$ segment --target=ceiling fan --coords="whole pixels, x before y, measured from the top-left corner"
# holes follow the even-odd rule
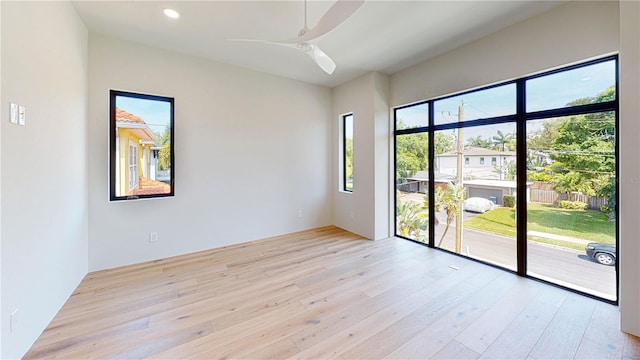
[[[322,17],[314,28],[309,29],[307,25],[307,0],[304,0],[304,26],[299,32],[297,37],[293,38],[275,41],[255,39],[229,39],[233,41],[248,41],[279,45],[298,49],[311,57],[322,70],[329,74],[333,73],[336,67],[335,62],[315,44],[310,42],[331,31],[345,21],[357,11],[364,2],[364,0],[339,0],[331,6],[327,12]]]

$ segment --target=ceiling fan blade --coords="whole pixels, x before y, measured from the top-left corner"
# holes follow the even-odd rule
[[[317,46],[313,44],[308,44],[312,47],[309,51],[305,51],[317,64],[323,70],[330,75],[335,71],[336,65],[332,59]]]
[[[287,46],[291,45],[295,46],[295,44],[284,43],[280,42],[273,41],[260,39],[256,39],[238,38],[232,38],[230,39],[226,39],[227,41],[238,42],[253,42],[270,44],[274,44]]]
[[[329,32],[340,25],[350,17],[361,7],[365,0],[338,0],[323,16],[319,21],[316,26],[308,31],[299,38],[298,41],[309,41],[319,37]]]
[[[331,74],[335,71],[336,65],[332,59],[325,53],[314,44],[308,43],[302,43],[294,44],[290,43],[278,42],[256,39],[228,39],[229,41],[250,42],[257,42],[261,43],[277,45],[297,49],[309,55],[319,67],[323,69],[326,73]]]

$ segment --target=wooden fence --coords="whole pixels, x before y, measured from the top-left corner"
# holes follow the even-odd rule
[[[576,192],[571,193],[570,195],[565,193],[558,193],[552,189],[550,183],[538,182],[534,182],[531,186],[530,201],[535,202],[551,204],[556,204],[560,200],[580,201],[588,204],[589,209],[599,210],[602,205],[607,205],[607,201],[606,197],[599,197],[591,196]]]

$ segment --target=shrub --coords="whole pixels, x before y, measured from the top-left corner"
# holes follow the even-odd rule
[[[504,207],[508,207],[511,208],[515,207],[515,196],[513,195],[504,195],[503,198],[503,203]]]
[[[583,202],[577,201],[570,201],[560,200],[558,203],[559,208],[565,209],[580,210],[585,210],[588,208],[588,204]]]

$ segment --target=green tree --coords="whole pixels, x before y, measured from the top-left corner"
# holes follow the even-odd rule
[[[580,192],[588,195],[609,197],[612,191],[610,184],[615,175],[615,118],[613,113],[604,113],[584,114],[565,117],[559,120],[557,136],[553,140],[550,157],[554,162],[552,167],[555,173],[553,180],[553,189],[563,193]],[[579,99],[567,105],[574,105],[606,101],[615,97],[615,86],[611,87],[592,98]]]
[[[496,135],[492,137],[493,143],[497,148],[501,148],[503,152],[506,151],[507,147],[506,146],[510,141],[514,140],[514,135],[510,133],[502,133],[502,131],[501,130],[497,130],[497,134]]]
[[[496,166],[494,167],[495,171],[499,173],[500,175],[500,179],[503,180],[514,180],[516,175],[517,175],[517,171],[516,162],[513,160],[509,161],[507,161],[503,162],[501,166]]]
[[[403,201],[401,198],[401,191],[396,191],[396,217],[398,234],[404,236],[424,242],[428,241],[426,231],[428,227],[428,215],[422,210],[424,210],[421,204],[411,201]]]
[[[440,247],[444,239],[451,224],[455,218],[461,216],[462,208],[462,203],[466,197],[466,190],[462,184],[454,184],[450,182],[447,185],[446,190],[441,187],[436,187],[435,192],[436,201],[435,206],[436,211],[444,210],[447,216],[445,229],[439,241],[437,246]],[[456,238],[456,248],[459,248],[461,239]]]
[[[412,176],[417,172],[423,170],[427,170],[428,166],[428,133],[415,133],[417,134],[400,135],[395,137],[396,141],[396,178],[402,181]],[[454,146],[454,138],[452,134],[435,133],[435,155],[452,151]]]
[[[158,158],[159,156],[159,170],[166,170],[170,169],[171,165],[171,135],[169,126],[168,125],[163,133],[156,133],[156,143],[160,148]]]
[[[542,121],[542,127],[537,130],[529,131],[527,139],[527,159],[528,179],[532,181],[551,182],[553,175],[552,166],[545,160],[553,146],[554,140],[558,135],[558,130],[561,120],[555,118],[553,119],[547,119]]]
[[[546,151],[552,147],[554,140],[558,135],[558,130],[561,120],[555,118],[553,119],[547,119],[542,121],[542,128],[534,131],[530,131],[528,136],[527,143],[527,149],[530,151]]]
[[[348,138],[346,139],[345,148],[345,170],[346,174],[345,174],[347,181],[353,181],[353,140],[352,138]]]
[[[491,149],[493,145],[493,142],[489,139],[485,139],[478,135],[479,136],[473,137],[468,139],[467,142],[470,146],[475,147],[482,148]]]
[[[453,151],[455,138],[454,138],[453,134],[448,134],[441,132],[436,132],[434,138],[435,143],[435,147],[434,151],[436,155],[437,155]]]
[[[400,135],[395,137],[396,143],[396,178],[399,180],[404,180],[413,175],[418,171],[427,169],[428,165],[428,133],[416,133],[418,134]]]

